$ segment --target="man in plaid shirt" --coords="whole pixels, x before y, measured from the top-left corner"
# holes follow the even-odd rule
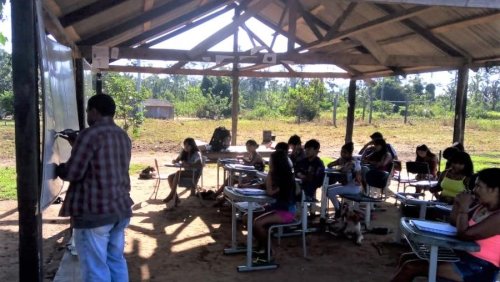
[[[124,245],[124,230],[128,225],[132,214],[131,207],[133,203],[129,193],[130,189],[129,167],[131,155],[131,142],[126,132],[116,125],[113,119],[116,107],[112,98],[104,93],[92,97],[88,100],[87,111],[87,121],[90,127],[82,130],[75,140],[69,140],[73,145],[70,159],[65,163],[59,165],[56,170],[57,175],[70,183],[60,214],[62,216],[69,216],[74,230],[75,245],[78,252],[83,281],[128,281],[127,263],[123,255]]]

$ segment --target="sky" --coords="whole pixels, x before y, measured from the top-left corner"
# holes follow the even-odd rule
[[[189,50],[217,30],[231,22],[234,13],[230,11],[222,15],[188,31],[175,37],[151,47],[153,48],[165,48]],[[450,81],[455,76],[455,72],[436,72],[421,74],[420,76],[425,83],[434,83],[436,86],[436,94],[439,95],[444,92],[444,88]],[[7,1],[4,10],[4,19],[0,23],[0,30],[8,40],[5,46],[0,47],[10,53],[12,52],[11,41],[11,30],[10,1]],[[273,30],[254,18],[250,18],[246,23],[263,41],[270,45],[273,35]],[[240,50],[245,51],[251,49],[253,46],[246,32],[240,28],[239,35],[239,46]],[[233,47],[233,37],[231,36],[208,50],[212,51],[231,51]],[[305,71],[315,71],[344,72],[336,66],[329,65],[317,65],[313,66],[306,66]],[[276,40],[274,48],[275,52],[285,52],[287,47],[287,42],[285,36],[279,35]],[[151,65],[159,67],[163,67],[174,62],[142,61],[141,64],[146,65]],[[335,83],[341,87],[345,87],[349,84],[347,79],[335,79]],[[269,69],[273,71],[282,70],[282,66],[277,66]],[[114,64],[126,64],[127,60],[119,60]],[[415,76],[409,74],[406,79],[410,79]]]

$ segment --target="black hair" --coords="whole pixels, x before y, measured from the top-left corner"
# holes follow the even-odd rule
[[[387,153],[388,152],[387,145],[384,139],[376,139],[372,142],[374,146],[379,145],[381,146],[381,150],[379,151],[375,151],[369,155],[369,157],[371,160],[378,161],[382,160],[382,159]]]
[[[477,174],[477,178],[486,184],[489,188],[493,188],[500,189],[500,168],[489,168],[481,170]]]
[[[353,151],[354,151],[354,147],[353,142],[348,142],[346,143],[342,146],[341,150],[345,150],[346,151],[350,154],[352,155]]]
[[[190,155],[199,151],[199,148],[198,148],[194,139],[189,137],[184,140],[183,143],[184,144],[190,145],[191,151],[189,152],[184,151],[186,150],[182,150],[180,160],[185,161],[187,161]]]
[[[320,148],[320,142],[315,139],[310,139],[312,140],[309,140],[305,143],[304,148],[311,148],[317,150],[321,149]]]
[[[259,146],[255,140],[251,139],[250,139],[246,141],[246,146],[250,146],[257,147]]]
[[[87,103],[87,110],[94,109],[95,109],[103,116],[108,116],[113,117],[115,114],[116,109],[116,105],[112,97],[106,94],[98,94],[91,97],[90,98]]]
[[[383,139],[383,137],[382,133],[378,132],[374,132],[374,133],[370,135],[370,138],[374,140],[379,139]]]
[[[270,157],[271,169],[270,173],[273,181],[272,185],[279,188],[278,197],[279,202],[289,202],[294,199],[295,193],[295,179],[286,152],[282,151],[274,151]]]
[[[424,161],[433,159],[435,156],[435,154],[431,152],[431,150],[426,146],[428,145],[423,144],[416,147],[416,153],[419,151],[425,151],[426,153],[426,157],[422,158],[417,154],[417,161]]]
[[[460,151],[464,152],[465,150],[464,145],[462,143],[458,142],[454,142],[451,147],[453,147],[459,150]]]
[[[300,137],[298,135],[294,135],[289,138],[288,143],[290,145],[301,145],[301,142],[302,144]]]
[[[444,159],[449,160],[450,160],[455,153],[460,152],[458,151],[460,150],[455,147],[449,147],[444,150],[442,155]]]
[[[276,144],[275,149],[277,151],[285,151],[283,152],[288,153],[288,144],[284,142],[280,142]]]
[[[451,158],[449,161],[451,165],[452,164],[455,163],[464,165],[463,174],[468,177],[470,177],[473,173],[473,164],[469,154],[465,152],[457,151]]]

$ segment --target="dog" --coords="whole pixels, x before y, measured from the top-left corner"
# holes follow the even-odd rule
[[[341,218],[340,222],[333,227],[330,231],[333,235],[338,236],[342,234],[350,239],[354,238],[357,245],[361,245],[364,238],[361,229],[361,223],[363,216],[362,212],[356,209],[352,206],[346,203],[344,203],[341,208]]]

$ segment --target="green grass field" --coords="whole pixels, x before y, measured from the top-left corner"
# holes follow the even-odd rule
[[[420,144],[426,144],[436,153],[452,144],[453,124],[452,119],[436,118],[432,119],[416,118],[410,118],[408,124],[403,124],[402,118],[384,118],[376,117],[371,125],[361,120],[356,120],[353,136],[356,151],[360,149],[364,143],[369,140],[369,135],[375,131],[380,131],[390,143],[394,145],[401,160],[406,161],[413,160],[415,147]],[[298,134],[304,141],[313,138],[319,139],[321,146],[320,156],[326,164],[338,156],[345,137],[345,123],[343,119],[339,118],[337,123],[338,127],[332,127],[331,115],[324,114],[318,121],[298,124],[288,120],[239,120],[237,140],[238,144],[242,144],[248,139],[255,139],[258,143],[262,138],[262,130],[271,130],[276,136],[276,140],[286,142],[291,135]],[[181,142],[187,137],[203,140],[208,142],[215,128],[222,125],[231,130],[231,120],[162,120],[146,119],[138,137],[133,137],[134,151],[155,152],[163,151],[176,152],[180,147]],[[471,155],[474,163],[475,171],[488,167],[500,167],[500,143],[498,139],[500,131],[500,120],[466,120],[465,143],[466,149]],[[14,141],[14,125],[12,121],[0,124],[0,159],[13,164],[9,167],[0,167],[0,199],[16,199],[14,162],[15,158]],[[144,164],[131,164],[130,171],[131,175],[136,175],[144,168]]]

